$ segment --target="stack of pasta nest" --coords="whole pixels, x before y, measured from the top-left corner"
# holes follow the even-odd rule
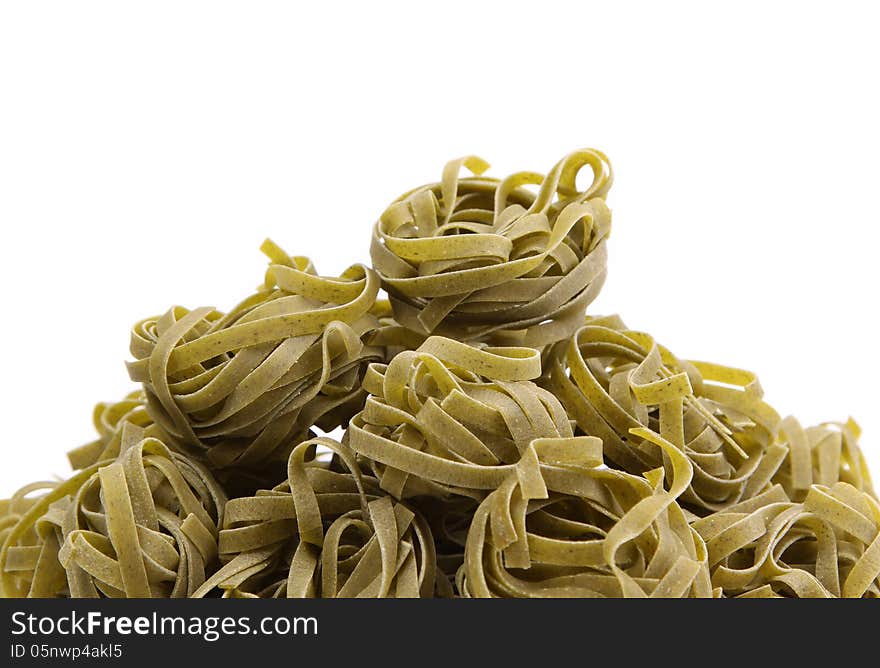
[[[27,485],[0,507],[0,578],[7,597],[880,597],[880,510],[852,421],[804,427],[765,404],[757,378],[748,371],[680,358],[646,333],[629,329],[618,316],[586,315],[605,278],[612,169],[602,152],[582,149],[563,158],[546,175],[521,171],[501,180],[484,176],[487,164],[475,156],[447,163],[439,182],[411,190],[393,202],[373,226],[370,267],[355,264],[337,277],[320,276],[311,262],[265,242],[269,265],[262,286],[228,312],[177,306],[133,326],[128,374],[139,387],[121,401],[96,406],[97,440],[69,453],[74,473],[68,480]]]

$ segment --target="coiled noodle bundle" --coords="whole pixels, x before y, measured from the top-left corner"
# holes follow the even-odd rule
[[[572,428],[562,406],[554,396],[530,381],[541,373],[539,352],[521,347],[478,347],[436,336],[428,338],[417,350],[400,353],[388,365],[372,364],[363,383],[369,394],[362,412],[353,418],[348,431],[350,447],[370,463],[383,488],[397,498],[421,495],[464,494],[480,499],[504,481],[524,455],[534,456],[529,447],[538,438],[573,438]]]
[[[790,596],[814,598],[880,596],[880,507],[874,497],[842,481],[830,486],[812,485],[802,504],[790,501],[781,486],[775,485],[760,496],[695,522],[693,526],[706,541],[713,584],[729,596],[766,597]]]
[[[140,427],[126,426],[120,456],[113,462],[87,467],[65,482],[52,485],[45,494],[29,504],[6,535],[0,558],[0,570],[4,591],[35,597],[184,597],[192,595],[212,569],[217,553],[217,533],[226,502],[226,495],[205,467],[169,449],[159,440],[144,436]]]
[[[153,421],[146,409],[146,397],[143,390],[135,390],[119,401],[110,403],[102,402],[97,404],[93,412],[93,423],[98,435],[97,439],[68,452],[68,458],[73,469],[78,470],[88,467],[100,461],[113,460],[120,454],[121,440],[124,427],[127,423],[143,428],[145,436],[153,436],[163,441],[167,438]]]
[[[197,454],[205,454],[213,467],[260,467],[269,462],[284,462],[294,444],[308,437],[309,429],[316,424],[329,431],[345,422],[359,407],[361,373],[368,362],[381,359],[382,350],[364,345],[362,338],[378,324],[371,312],[379,287],[379,280],[371,269],[355,264],[337,278],[319,277],[308,259],[289,256],[269,241],[262,246],[271,261],[263,288],[225,315],[207,307],[189,311],[176,306],[161,317],[141,321],[132,332],[131,352],[138,360],[128,364],[131,378],[143,383],[150,415],[178,447]]]
[[[478,507],[467,540],[465,561],[458,575],[460,592],[467,596],[490,597],[679,597],[686,596],[707,597],[712,595],[702,539],[689,528],[685,515],[674,501],[689,485],[693,467],[679,449],[646,429],[637,429],[638,435],[654,443],[668,455],[672,471],[668,491],[663,488],[663,469],[656,469],[642,477],[599,467],[603,443],[597,438],[591,439],[592,461],[584,460],[582,449],[570,441],[555,449],[553,463],[543,469],[544,488],[535,484],[532,490],[512,475]]]
[[[868,468],[858,443],[861,428],[851,419],[844,423],[825,423],[804,429],[794,417],[787,417],[780,423],[777,437],[787,448],[786,458],[774,476],[772,481],[781,483],[789,499],[802,502],[814,483],[830,487],[839,482],[845,482],[876,498]]]
[[[439,182],[412,189],[389,205],[372,227],[371,268],[355,263],[336,277],[320,276],[308,258],[289,255],[268,239],[261,248],[270,260],[262,285],[230,311],[175,306],[132,327],[128,372],[139,387],[119,401],[97,404],[92,417],[98,437],[67,454],[74,472],[67,480],[31,483],[0,503],[0,595],[39,597],[861,597],[880,598],[880,511],[854,420],[805,427],[768,405],[756,375],[738,368],[678,358],[649,334],[628,328],[619,317],[585,313],[605,281],[611,214],[605,202],[613,172],[603,152],[582,148],[563,157],[546,175],[520,171],[500,180],[483,175],[489,166],[474,155],[447,163]]]
[[[680,361],[648,335],[627,329],[617,317],[589,319],[569,341],[558,344],[549,357],[546,386],[557,396],[583,432],[603,439],[607,459],[634,475],[665,464],[663,453],[652,441],[632,436],[632,430],[645,427],[655,431],[684,452],[694,468],[693,480],[680,500],[700,516],[718,510],[762,492],[786,456],[786,448],[774,440],[780,417],[762,398],[762,391],[753,373],[709,363]]]
[[[431,597],[444,576],[437,572],[433,541],[429,527],[417,513],[380,491],[376,479],[362,474],[352,454],[345,446],[327,438],[316,438],[299,444],[290,455],[287,480],[272,490],[262,491],[255,496],[230,500],[224,526],[220,536],[220,548],[226,563],[195,595],[201,596],[218,587],[227,596],[308,597]],[[330,450],[334,457],[327,462],[316,458],[316,445]]]
[[[606,157],[599,151],[584,148],[563,158],[545,175],[521,171],[501,180],[481,176],[489,165],[474,155],[447,163],[441,182],[417,188],[393,202],[374,226],[371,254],[373,264],[389,294],[396,322],[416,332],[449,336],[463,341],[488,340],[539,347],[568,336],[581,322],[584,310],[599,292],[606,274],[606,241],[610,228],[610,213],[603,199],[612,185],[612,170]],[[593,170],[592,184],[580,190],[576,182],[579,171],[587,165]],[[462,167],[472,171],[473,177],[459,177]],[[537,195],[523,186],[538,185]]]

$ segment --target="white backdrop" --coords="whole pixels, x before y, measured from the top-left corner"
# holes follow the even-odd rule
[[[313,256],[321,273],[337,272],[354,261],[368,261],[369,226],[388,201],[412,186],[438,178],[444,161],[468,152],[480,154],[502,175],[517,169],[545,170],[575,146],[598,146],[611,156],[617,179],[608,201],[614,212],[609,279],[592,312],[620,312],[631,326],[651,332],[678,354],[757,370],[772,404],[808,423],[856,416],[864,428],[863,444],[877,477],[880,473],[880,422],[875,405],[880,367],[875,345],[880,134],[876,74],[880,51],[867,3],[731,3],[726,11],[710,3],[480,3],[443,1],[432,8],[412,3],[321,3],[319,10],[300,3],[150,2],[4,3],[0,8],[0,265],[3,286],[2,353],[3,466],[0,470],[0,497],[32,480],[67,474],[65,451],[92,438],[91,407],[97,401],[118,398],[131,387],[124,366],[131,323],[173,305],[230,307],[261,280],[265,262],[256,248],[267,234],[291,252]]]

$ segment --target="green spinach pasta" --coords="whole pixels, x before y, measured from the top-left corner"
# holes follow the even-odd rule
[[[147,411],[145,394],[141,389],[130,393],[118,402],[102,402],[97,404],[93,412],[93,423],[99,436],[93,441],[68,452],[68,458],[73,469],[77,470],[85,468],[98,462],[115,459],[121,452],[122,431],[127,423],[143,428],[145,435],[155,436],[161,439],[165,438]]]
[[[784,446],[773,439],[781,422],[776,412],[762,400],[762,392],[756,377],[749,372],[709,363],[680,361],[646,334],[626,329],[619,318],[591,318],[566,342],[559,344],[550,359],[546,385],[563,403],[582,431],[602,438],[607,458],[624,470],[634,473],[669,464],[662,451],[649,439],[634,437],[631,430],[647,426],[674,444],[688,457],[694,468],[693,480],[680,499],[688,509],[700,515],[718,510],[763,491],[787,454]]]
[[[363,381],[369,395],[362,412],[353,418],[348,431],[350,447],[365,459],[385,490],[400,498],[417,495],[458,493],[480,497],[507,477],[523,456],[534,456],[529,449],[536,439],[574,438],[571,426],[561,404],[549,393],[530,381],[540,374],[540,356],[530,348],[478,348],[443,337],[430,337],[415,351],[400,352],[388,365],[371,365]]]
[[[287,481],[273,489],[259,492],[254,496],[232,499],[227,506],[224,529],[220,532],[219,547],[224,564],[194,595],[203,596],[216,588],[226,596],[251,597],[431,597],[436,590],[451,592],[451,586],[437,568],[432,535],[424,519],[404,504],[381,491],[375,478],[361,472],[353,454],[346,446],[324,437],[304,441],[290,453]],[[317,458],[318,445],[333,454],[327,461]]]
[[[43,495],[34,500],[13,497],[14,525],[7,528],[0,558],[3,588],[7,595],[94,597],[185,597],[194,594],[217,558],[218,529],[226,503],[225,493],[206,468],[178,453],[170,451],[160,440],[145,436],[142,429],[130,424],[124,428],[118,457],[87,467],[63,483],[48,485]]]
[[[482,176],[489,164],[473,156],[447,163],[441,182],[417,188],[395,201],[375,223],[370,255],[389,295],[396,321],[415,332],[440,334],[467,341],[490,339],[539,347],[563,338],[579,325],[585,309],[600,291],[606,272],[606,241],[610,228],[610,213],[603,199],[613,182],[610,164],[603,153],[590,149],[573,152],[558,162],[546,176],[532,172],[518,172],[500,181]],[[593,171],[593,182],[584,190],[579,190],[576,181],[579,171],[588,165]],[[470,170],[475,176],[460,178],[462,168]],[[539,187],[536,194],[525,188],[530,185]]]
[[[373,226],[369,266],[354,263],[337,277],[320,276],[311,261],[264,241],[269,263],[262,285],[228,311],[176,306],[131,328],[128,373],[135,386],[122,400],[98,403],[92,416],[97,438],[68,452],[72,472],[67,478],[29,483],[0,503],[0,596],[62,598],[880,598],[880,508],[853,418],[806,427],[771,407],[755,374],[735,367],[677,357],[648,333],[628,328],[619,317],[587,313],[605,281],[611,214],[606,202],[613,179],[609,161],[601,151],[582,148],[563,157],[545,174],[523,170],[503,178],[489,177],[486,162],[473,156],[447,162],[439,182],[411,189],[388,205]]]
[[[704,543],[688,523],[683,511],[675,502],[689,484],[693,468],[678,448],[644,429],[638,435],[648,438],[669,455],[672,474],[668,490],[663,487],[663,469],[654,470],[641,477],[601,467],[602,442],[597,438],[586,444],[569,441],[556,450],[542,477],[544,484],[531,487],[513,475],[485,500],[476,511],[467,540],[465,561],[458,574],[459,588],[464,596],[546,597],[708,597],[712,595]],[[585,450],[592,450],[591,457],[585,457]]]
[[[319,277],[309,259],[289,256],[268,240],[262,247],[271,260],[264,286],[225,315],[209,307],[191,311],[176,306],[160,317],[143,320],[132,331],[131,351],[138,360],[127,365],[131,379],[143,383],[150,416],[180,448],[205,455],[215,468],[263,466],[267,461],[283,461],[295,443],[307,437],[310,428],[317,423],[328,430],[340,425],[358,402],[362,369],[368,361],[380,358],[380,350],[365,345],[362,337],[378,325],[371,312],[379,289],[379,279],[371,269],[355,264],[337,278]]]
[[[778,484],[760,496],[693,523],[694,527],[706,543],[713,583],[727,596],[756,597],[792,596],[817,598],[880,596],[880,508],[874,497],[844,482],[837,482],[831,487],[813,484],[802,503],[791,502]]]

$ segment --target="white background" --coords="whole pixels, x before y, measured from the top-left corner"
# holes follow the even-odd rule
[[[869,3],[667,3],[444,2],[424,4],[257,2],[7,2],[0,5],[0,261],[3,297],[0,355],[3,452],[0,497],[29,481],[67,473],[64,451],[92,438],[91,409],[95,401],[119,398],[130,386],[124,366],[131,323],[174,305],[230,307],[260,282],[265,262],[256,249],[267,234],[293,253],[312,255],[322,273],[337,272],[354,261],[368,261],[369,228],[386,203],[410,187],[438,178],[444,161],[471,152],[489,159],[497,176],[521,169],[545,170],[573,147],[594,146],[606,150],[615,165],[610,277],[592,312],[620,312],[631,326],[649,331],[677,353],[757,370],[772,404],[808,423],[855,416],[864,427],[863,447],[880,475],[880,420],[877,413],[878,184],[880,180],[877,79],[880,51]]]

